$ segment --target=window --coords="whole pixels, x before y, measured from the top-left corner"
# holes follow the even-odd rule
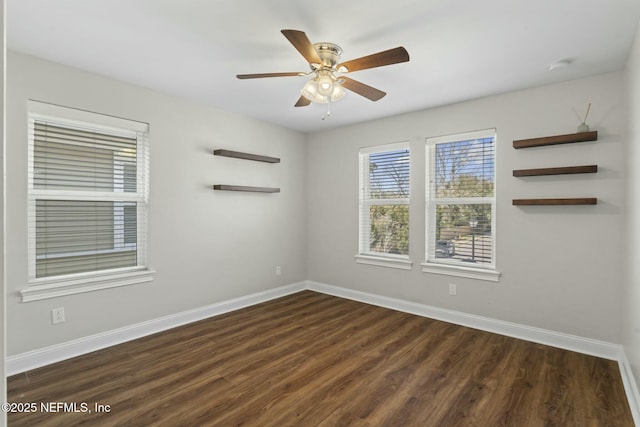
[[[23,301],[26,301],[151,280],[146,265],[146,228],[148,185],[148,167],[147,124],[30,101],[29,123],[28,229],[29,233],[29,287],[22,291]]]
[[[492,280],[497,280],[499,276],[495,269],[495,130],[490,130],[426,139],[427,148],[426,241],[426,261],[423,265],[423,271]]]
[[[399,268],[410,269],[409,252],[409,216],[410,194],[410,155],[408,142],[363,149],[360,152],[360,218],[359,255],[355,256],[358,262]]]

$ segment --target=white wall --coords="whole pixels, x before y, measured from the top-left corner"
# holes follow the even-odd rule
[[[308,137],[308,275],[310,280],[470,313],[616,343],[620,342],[624,227],[625,183],[624,97],[622,73],[612,73],[591,78],[511,93],[313,134]],[[425,137],[497,127],[497,267],[503,273],[499,283],[421,273],[420,263],[424,258],[424,197]],[[414,263],[412,272],[355,263],[354,256],[358,249],[358,149],[362,147],[405,140],[411,141],[412,159],[412,204],[410,212],[410,254]],[[597,142],[517,150],[512,147],[512,140],[575,132],[589,102],[593,102],[588,122],[600,134]],[[598,174],[525,178],[513,178],[512,169],[577,165],[599,164]],[[598,197],[598,206],[513,207],[510,199],[537,197]],[[448,296],[448,283],[458,284],[457,296]]]
[[[627,219],[628,233],[627,268],[626,287],[623,302],[624,315],[623,320],[623,342],[625,350],[635,376],[636,383],[640,385],[640,169],[640,106],[640,26],[628,60],[625,71],[628,114],[628,206]]]
[[[306,151],[304,135],[275,126],[20,54],[10,52],[8,57],[7,118],[7,209],[7,315],[9,356],[245,295],[306,279],[306,224],[305,173]],[[27,286],[27,99],[32,99],[150,123],[151,166],[149,228],[149,265],[157,270],[154,282],[28,303],[20,302],[17,292]],[[212,156],[214,147],[281,157],[281,164],[271,164]],[[281,187],[280,194],[241,193],[214,191],[210,187],[216,183]],[[65,307],[67,322],[51,326],[50,310],[56,307]],[[275,265],[282,265],[282,277],[275,276]]]

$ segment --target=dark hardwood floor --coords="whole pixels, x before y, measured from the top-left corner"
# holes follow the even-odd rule
[[[37,403],[36,413],[8,413],[9,426],[152,426],[422,426],[634,426],[616,362],[558,349],[313,292],[306,291],[10,377],[8,381],[8,402]],[[45,413],[41,405],[59,410]],[[75,402],[77,412],[69,412]]]

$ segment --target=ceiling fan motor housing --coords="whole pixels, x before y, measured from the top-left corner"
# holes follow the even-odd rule
[[[314,48],[322,61],[321,68],[329,68],[333,69],[338,63],[343,52],[341,47],[335,44],[326,42],[322,42],[313,44]]]

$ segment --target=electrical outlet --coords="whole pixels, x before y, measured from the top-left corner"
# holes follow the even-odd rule
[[[51,310],[52,320],[52,324],[56,324],[65,322],[65,313],[64,308],[57,308]]]
[[[457,291],[456,284],[449,284],[449,295],[453,296],[457,295]]]
[[[281,266],[279,264],[277,267],[276,265],[275,272],[276,276],[281,276],[282,272]]]

